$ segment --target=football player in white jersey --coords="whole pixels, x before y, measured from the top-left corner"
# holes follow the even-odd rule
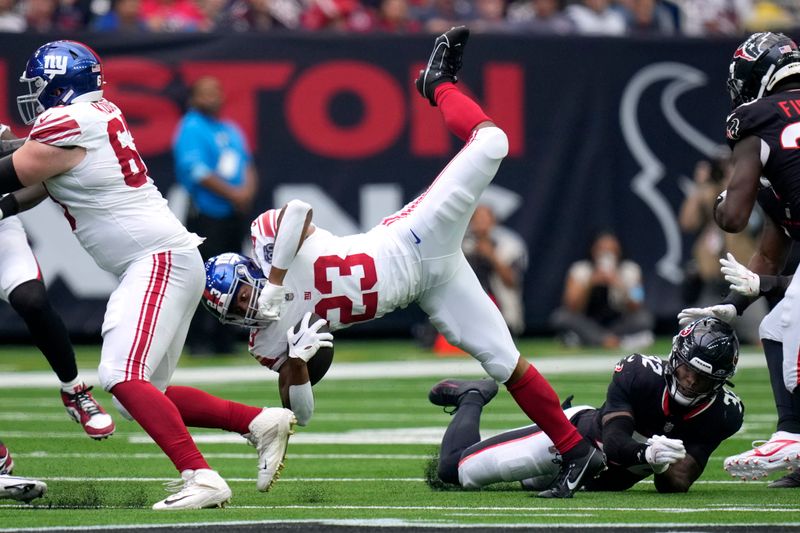
[[[259,455],[258,490],[268,490],[282,465],[288,438],[295,420],[291,410],[280,408],[262,409],[217,398],[195,388],[168,386],[185,340],[188,326],[204,289],[203,263],[197,248],[203,239],[187,231],[174,215],[149,176],[122,114],[115,104],[103,98],[103,67],[95,51],[76,41],[56,41],[40,46],[28,61],[21,80],[31,91],[17,99],[24,122],[34,125],[25,143],[11,155],[0,159],[0,194],[28,187],[38,187],[60,205],[77,239],[100,267],[118,276],[120,283],[110,297],[102,329],[103,340],[99,373],[102,386],[112,393],[121,413],[136,420],[163,450],[181,474],[183,484],[177,493],[153,505],[158,510],[187,509],[222,506],[232,494],[226,482],[209,466],[191,438],[186,426],[219,428],[244,434],[256,447]]]
[[[254,260],[228,254],[208,261],[204,305],[222,320],[256,327],[251,336],[251,352],[264,364],[279,371],[298,348],[302,359],[309,359],[319,342],[328,342],[306,318],[299,333],[286,332],[311,311],[327,320],[332,331],[378,317],[416,301],[447,340],[475,357],[491,377],[504,384],[525,413],[549,435],[565,459],[557,482],[540,497],[571,497],[577,488],[605,468],[604,456],[569,423],[549,382],[521,356],[497,307],[484,292],[460,249],[469,220],[484,189],[490,184],[509,148],[506,136],[475,102],[455,87],[469,30],[459,26],[438,37],[427,65],[416,82],[419,93],[440,109],[448,129],[467,143],[421,196],[365,234],[338,237],[311,224],[311,207],[295,199],[279,210],[269,210],[257,218],[252,225]],[[314,401],[308,385],[305,396],[296,393],[290,405],[303,422],[309,419]]]
[[[74,353],[66,327],[60,317],[50,303],[37,261],[28,243],[27,236],[20,220],[14,217],[3,220],[3,211],[11,211],[19,201],[14,195],[7,195],[0,198],[0,253],[0,299],[9,303],[26,324],[34,342],[48,361],[61,383],[61,398],[70,417],[81,425],[85,432],[93,439],[104,439],[113,434],[115,427],[113,420],[93,397],[91,391],[92,387],[87,386],[79,375]],[[14,136],[7,125],[0,124],[0,138],[5,144],[0,150],[5,155],[20,146],[23,140],[13,143]],[[38,202],[39,198],[35,196],[34,201]]]

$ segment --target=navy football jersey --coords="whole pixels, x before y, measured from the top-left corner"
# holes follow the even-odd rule
[[[669,397],[664,376],[665,361],[655,356],[633,354],[623,359],[616,365],[604,404],[597,410],[589,411],[573,420],[582,434],[598,442],[602,442],[602,418],[608,414],[623,411],[633,413],[635,432],[642,442],[655,434],[682,440],[688,454],[694,458],[700,467],[704,468],[710,455],[722,441],[736,433],[742,425],[744,408],[740,399],[731,391],[723,388],[710,400],[690,408],[680,406]],[[630,485],[653,472],[644,468],[636,477],[630,479]],[[611,464],[609,470],[597,480],[601,483],[614,475],[614,468]],[[627,487],[607,487],[606,490],[620,490]],[[602,486],[593,490],[602,490]]]
[[[783,227],[794,240],[800,240],[800,91],[785,91],[738,106],[727,118],[726,133],[729,144],[733,147],[739,140],[751,136],[761,138],[761,159],[764,177],[770,184],[759,192],[758,202],[774,222]]]

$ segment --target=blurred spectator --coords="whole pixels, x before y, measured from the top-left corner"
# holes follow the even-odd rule
[[[508,31],[510,26],[506,18],[506,0],[474,0],[476,12],[476,18],[470,25],[471,29],[476,32],[499,32]]]
[[[628,16],[628,32],[634,35],[652,34],[667,35],[672,35],[676,33],[676,21],[671,11],[659,0],[620,0],[619,4],[626,9]]]
[[[300,27],[304,7],[299,0],[235,0],[224,13],[222,20],[216,26],[221,29],[230,29],[234,31],[265,31],[273,29],[295,29]]]
[[[0,31],[4,32],[17,33],[25,31],[26,27],[26,23],[25,18],[21,15],[17,9],[17,4],[16,0],[0,0]]]
[[[718,227],[713,218],[713,207],[717,197],[725,188],[732,169],[727,156],[712,161],[702,160],[696,164],[691,188],[680,209],[679,222],[682,231],[694,238],[691,254],[692,259],[686,264],[683,288],[684,303],[686,307],[704,307],[718,303],[728,291],[728,284],[721,275],[719,259],[729,252],[733,254],[739,262],[746,265],[755,250],[756,216],[750,229],[740,233],[726,233]],[[748,308],[744,315],[737,320],[734,326],[743,342],[758,343],[758,325],[767,311],[765,299],[760,299]]]
[[[771,31],[778,31],[791,29],[798,26],[798,20],[794,17],[790,11],[774,2],[763,1],[757,3],[754,8],[745,24],[745,28],[747,32]]]
[[[436,34],[446,32],[450,27],[462,24],[470,24],[475,17],[473,5],[469,0],[428,0],[427,4],[420,7],[414,17],[421,21],[425,31]]]
[[[197,5],[191,0],[142,0],[141,9],[141,15],[152,32],[171,32],[194,31],[202,30],[207,24],[205,17]]]
[[[310,7],[303,13],[301,19],[303,28],[311,30],[329,30],[362,32],[370,30],[374,23],[373,18],[364,6],[357,0],[312,0]]]
[[[219,80],[208,75],[197,80],[191,88],[190,108],[178,124],[173,147],[178,181],[187,191],[192,201],[186,227],[206,239],[199,249],[204,259],[226,252],[241,250],[243,237],[247,235],[250,211],[257,187],[257,174],[242,132],[234,123],[220,119],[223,96]],[[231,353],[235,331],[226,327],[199,307],[190,328],[187,344],[190,354]]]
[[[574,24],[578,33],[594,35],[623,35],[626,31],[626,22],[623,14],[612,7],[610,0],[583,0],[567,7],[566,14]]]
[[[750,18],[752,10],[752,0],[673,0],[681,10],[681,28],[687,36],[740,35],[743,31],[744,22]]]
[[[462,245],[462,249],[469,263],[475,272],[482,286],[498,306],[512,333],[521,334],[525,326],[522,298],[522,279],[527,266],[528,256],[526,246],[522,238],[507,228],[497,225],[494,213],[489,206],[482,204],[475,209]]]
[[[58,5],[56,0],[26,0],[24,4],[24,10],[27,30],[32,32],[43,33],[51,32],[56,30],[56,16]]]
[[[103,31],[127,33],[139,33],[149,31],[148,25],[140,14],[141,0],[114,0],[109,11],[95,20],[93,27],[96,31]]]
[[[549,33],[566,34],[575,30],[574,24],[563,11],[563,0],[520,0],[509,5],[507,17],[511,26],[514,30],[536,33]]]
[[[552,324],[566,345],[602,346],[606,348],[622,347],[627,350],[637,350],[650,345],[653,340],[653,317],[644,305],[644,292],[640,266],[631,261],[623,259],[620,243],[615,235],[605,232],[598,235],[592,243],[589,259],[576,262],[569,268],[561,307],[551,317]]]
[[[378,12],[377,20],[375,26],[375,30],[392,33],[415,33],[420,31],[422,27],[419,21],[411,17],[408,0],[382,0]]]

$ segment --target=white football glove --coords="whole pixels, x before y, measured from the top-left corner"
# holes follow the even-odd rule
[[[664,472],[673,464],[682,459],[687,455],[682,440],[678,439],[671,439],[661,435],[655,435],[647,440],[647,447],[645,450],[645,459],[649,463],[656,474],[660,474]]]
[[[274,285],[268,281],[261,290],[258,299],[258,316],[269,321],[276,321],[280,319],[281,307],[285,299],[284,292],[284,287],[281,285]]]
[[[758,275],[748,269],[743,265],[737,262],[731,253],[727,253],[727,258],[720,258],[720,262],[722,266],[721,270],[726,281],[730,283],[730,289],[747,297],[758,297],[760,294],[760,279]]]
[[[326,320],[321,318],[313,324],[309,325],[311,317],[311,312],[306,312],[303,318],[296,334],[291,326],[287,332],[287,337],[289,348],[288,357],[303,359],[307,363],[317,352],[321,347],[332,347],[333,334],[326,332],[319,333],[319,329],[326,324]]]
[[[729,324],[733,322],[737,315],[736,307],[732,304],[720,304],[702,308],[687,308],[682,310],[677,316],[680,327],[684,327],[692,322],[701,318],[709,316],[717,318]]]

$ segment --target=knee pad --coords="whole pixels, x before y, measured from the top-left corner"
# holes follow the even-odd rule
[[[491,159],[502,159],[508,154],[509,146],[508,138],[504,131],[497,127],[491,127],[479,129],[476,140],[480,140],[485,155]]]
[[[112,402],[115,407],[122,416],[126,419],[130,421],[134,421],[134,418],[130,414],[119,401],[115,396],[112,396]]]

